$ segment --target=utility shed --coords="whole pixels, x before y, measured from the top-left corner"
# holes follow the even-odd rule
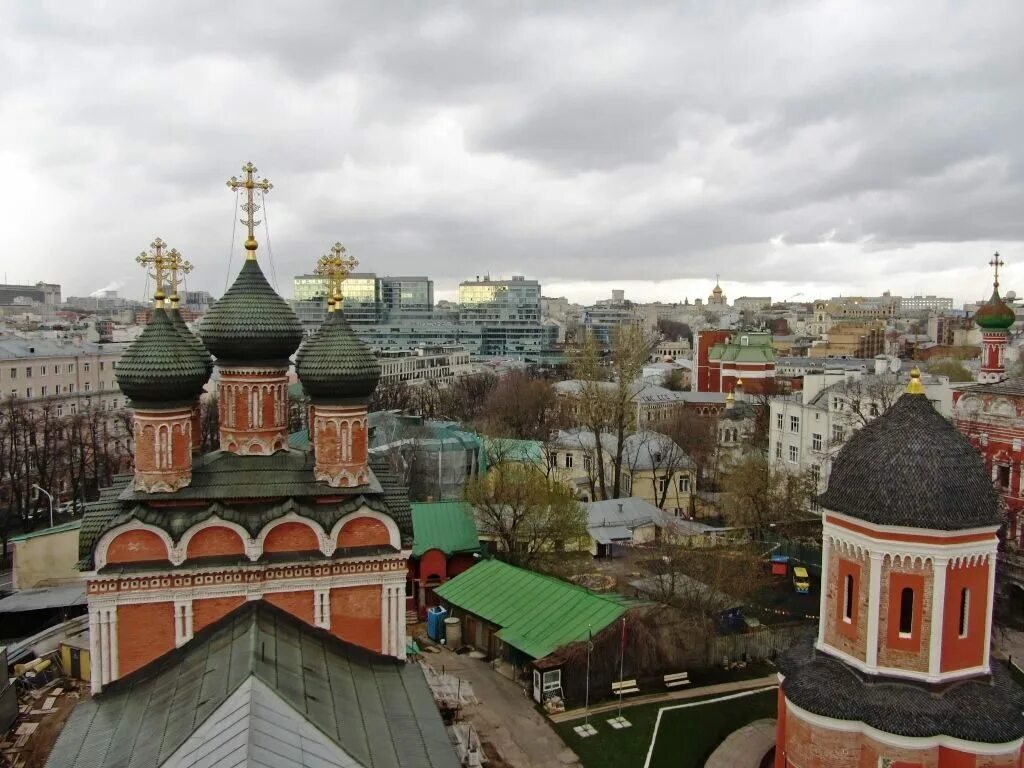
[[[198,633],[190,642],[105,687],[102,693],[77,705],[52,751],[46,768],[110,768],[133,765],[161,768],[225,768],[242,765],[295,768],[458,768],[459,762],[420,667],[348,644],[261,600],[248,603]]]
[[[616,595],[600,595],[564,581],[506,564],[496,559],[482,562],[438,588],[437,595],[455,609],[454,615],[469,618],[468,626],[463,627],[463,639],[494,655],[500,655],[501,646],[510,646],[528,659],[538,659],[569,643],[585,639],[589,630],[595,634],[624,614],[630,604]],[[490,634],[497,642],[485,642]]]
[[[480,553],[480,543],[471,507],[464,502],[411,503],[414,537],[414,542],[409,566],[413,587],[413,595],[407,603],[407,609],[416,609],[421,618],[425,616],[426,609],[438,604],[434,590],[449,579],[465,571],[475,563]]]

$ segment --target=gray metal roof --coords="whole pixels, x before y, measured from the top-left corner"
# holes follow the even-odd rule
[[[646,525],[654,525],[665,528],[667,516],[661,509],[647,501],[639,498],[629,497],[587,503],[584,506],[587,517],[588,530],[604,527],[620,527],[628,529]]]
[[[27,611],[53,609],[86,604],[84,582],[76,582],[59,586],[21,590],[16,592],[9,596],[0,600],[0,613],[13,613]]]
[[[123,343],[106,343],[102,344],[86,341],[63,341],[58,339],[40,338],[0,338],[0,360],[44,359],[54,357],[69,357],[85,355],[99,355],[103,354],[116,355],[122,354],[128,345]]]
[[[106,687],[102,693],[77,705],[52,751],[46,768],[111,768],[125,766],[225,766],[250,765],[301,766],[357,765],[375,768],[456,768],[460,764],[420,668],[344,642],[262,601],[250,602],[197,634],[190,642]],[[272,724],[300,723],[301,733],[286,734]],[[218,743],[226,755],[223,761],[202,762],[217,757],[210,748]],[[241,752],[241,732],[245,731],[245,752]],[[243,685],[250,684],[247,704]],[[315,738],[313,727],[323,738]]]

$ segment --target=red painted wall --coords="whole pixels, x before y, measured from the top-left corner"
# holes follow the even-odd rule
[[[337,547],[355,547],[379,545],[390,545],[390,536],[388,530],[384,523],[373,518],[363,516],[355,518],[344,525],[339,532],[337,542]]]
[[[861,567],[859,563],[840,558],[838,563],[837,574],[838,578],[836,592],[836,626],[837,632],[855,638],[857,634],[857,629],[860,616],[860,609]],[[845,580],[847,575],[852,575],[853,579],[852,588],[852,601],[851,622],[844,621]]]
[[[245,545],[240,535],[233,530],[223,526],[216,526],[201,530],[189,540],[186,555],[188,559],[201,557],[233,555],[245,555]]]
[[[289,613],[310,625],[314,625],[314,607],[312,590],[294,592],[272,593],[264,595],[263,600]]]
[[[232,611],[244,604],[246,600],[244,596],[231,596],[233,597],[210,598],[193,600],[193,633],[197,633],[204,628],[222,618]]]
[[[330,597],[331,623],[331,633],[341,639],[377,652],[381,651],[381,606],[382,594],[380,585],[363,586],[332,589]]]
[[[164,602],[117,606],[118,674],[123,677],[175,648],[174,603]]]
[[[886,645],[891,649],[912,652],[917,652],[921,649],[924,594],[924,576],[917,574],[892,571],[889,576],[889,591]],[[900,637],[899,628],[902,590],[908,587],[914,590],[913,616],[910,637]]]
[[[264,541],[263,552],[267,553],[282,552],[299,552],[320,550],[318,535],[310,526],[300,522],[287,522],[277,526],[271,530]]]
[[[984,658],[985,633],[987,620],[989,565],[974,565],[965,567],[947,567],[942,630],[942,647],[940,667],[942,672],[980,666]],[[966,637],[960,638],[959,634],[961,595],[964,588],[969,590]]]
[[[150,531],[140,530],[126,532],[116,536],[109,546],[107,552],[107,563],[112,564],[169,560],[169,554],[163,540],[156,534]]]

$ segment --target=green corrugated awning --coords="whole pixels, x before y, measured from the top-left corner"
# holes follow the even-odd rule
[[[533,658],[543,658],[564,645],[586,639],[588,631],[596,634],[620,617],[627,610],[627,604],[615,596],[599,595],[561,580],[509,565],[497,560],[488,560],[474,566],[436,589],[436,593],[455,608],[455,616],[460,611],[476,615],[501,628],[497,635],[502,641]]]
[[[434,503],[411,503],[414,536],[413,557],[419,557],[431,549],[437,549],[449,555],[459,552],[473,552],[479,550],[480,545],[471,507],[464,502],[438,502]]]

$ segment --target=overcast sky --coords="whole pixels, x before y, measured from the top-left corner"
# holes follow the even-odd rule
[[[937,293],[970,300],[991,290],[987,259],[998,248],[1007,262],[1005,288],[1024,293],[1024,2],[757,2],[579,3],[277,2],[0,2],[0,266],[9,281],[60,281],[67,296],[118,284],[123,295],[140,298],[144,279],[133,257],[158,234],[196,265],[188,286],[222,293],[229,270],[235,198],[223,183],[249,159],[275,184],[266,200],[273,264],[262,232],[260,259],[287,297],[293,275],[308,270],[336,239],[343,242],[369,272],[431,275],[441,299],[467,276],[524,274],[543,281],[546,293],[588,303],[620,286],[635,300],[678,300],[708,293],[718,272],[727,294],[813,297],[856,292]],[[239,225],[230,272],[239,267],[242,238]]]

